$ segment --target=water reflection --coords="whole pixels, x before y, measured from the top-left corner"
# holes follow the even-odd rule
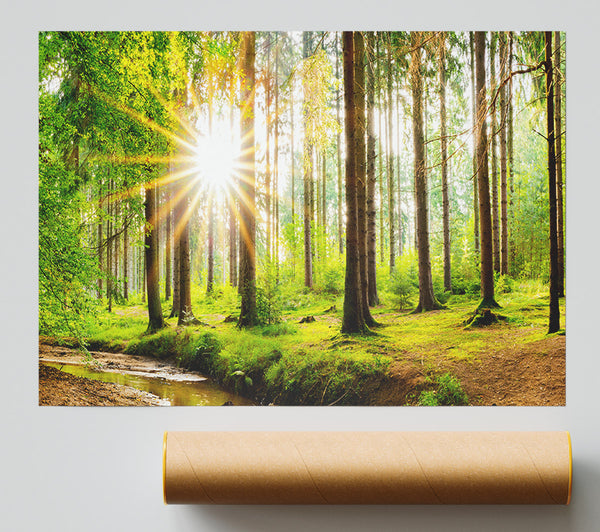
[[[226,391],[222,389],[209,379],[187,382],[175,381],[153,376],[151,377],[138,374],[128,374],[104,371],[97,371],[82,365],[77,365],[53,363],[44,363],[50,366],[80,377],[128,386],[153,394],[169,402],[171,406],[217,406],[229,401],[235,405],[250,405],[255,404],[248,399]]]

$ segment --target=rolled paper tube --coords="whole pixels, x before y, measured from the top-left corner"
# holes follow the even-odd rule
[[[572,469],[570,435],[566,432],[166,432],[164,439],[163,466],[164,497],[166,503],[213,504],[568,504],[570,500]]]

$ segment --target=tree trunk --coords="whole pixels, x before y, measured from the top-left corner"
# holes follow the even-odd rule
[[[359,257],[357,207],[357,182],[355,157],[356,135],[356,118],[354,92],[355,85],[353,64],[354,54],[353,32],[343,32],[343,59],[346,156],[345,166],[346,196],[347,215],[346,220],[346,262],[345,289],[342,328],[342,333],[346,334],[366,332],[367,328],[364,320],[361,293]]]
[[[379,212],[380,254],[380,263],[384,264],[384,251],[385,247],[384,230],[384,189],[383,185],[384,177],[384,164],[385,158],[383,146],[382,125],[382,116],[384,112],[384,105],[382,101],[382,89],[381,85],[382,73],[382,67],[380,59],[380,45],[381,35],[378,33],[376,40],[377,74],[376,78],[379,82],[377,86],[378,129],[379,158],[379,203],[380,207]]]
[[[376,322],[371,315],[369,306],[367,238],[367,191],[365,126],[366,122],[365,111],[365,69],[364,38],[362,32],[354,32],[354,94],[355,116],[355,154],[357,221],[357,237],[361,290],[361,301],[363,318],[367,326],[375,326]]]
[[[253,327],[257,322],[256,294],[255,243],[256,239],[255,220],[255,169],[254,104],[255,70],[254,64],[255,58],[255,32],[242,32],[242,44],[241,55],[243,62],[242,66],[245,78],[242,85],[240,99],[243,104],[241,116],[241,158],[242,166],[240,184],[240,261],[239,278],[241,298],[241,306],[238,327]]]
[[[337,169],[337,214],[338,236],[338,242],[339,254],[342,255],[344,250],[343,235],[343,217],[342,213],[343,203],[342,171],[341,144],[341,134],[338,130],[337,137],[337,159],[336,163]],[[336,79],[340,79],[339,64],[339,32],[336,32],[335,54],[336,62]],[[341,124],[340,109],[340,104],[341,92],[338,85],[336,92],[336,114],[337,122]]]
[[[516,273],[515,269],[516,247],[512,231],[515,226],[514,219],[514,160],[513,141],[514,137],[513,122],[512,79],[508,82],[507,113],[507,140],[508,174],[509,197],[508,220],[507,226],[511,228],[508,235],[509,265],[509,270],[512,274]],[[509,32],[508,67],[508,72],[512,72],[513,32]]]
[[[276,268],[276,280],[279,281],[279,196],[278,192],[279,184],[279,170],[278,166],[279,154],[279,48],[278,44],[279,34],[276,32],[275,47],[275,81],[274,92],[275,100],[274,123],[274,169],[273,176],[274,181],[273,190],[273,241],[273,252]]]
[[[499,307],[494,298],[493,244],[492,239],[492,227],[489,184],[488,165],[486,119],[487,106],[485,81],[486,77],[485,66],[485,32],[477,31],[475,35],[475,56],[476,78],[477,108],[476,126],[477,134],[477,173],[479,204],[480,236],[481,270],[481,289],[482,301],[477,308],[495,308]]]
[[[444,275],[444,290],[452,292],[451,275],[451,253],[450,230],[450,209],[448,179],[447,157],[446,106],[446,87],[445,42],[446,36],[443,32],[440,37],[439,52],[439,71],[440,93],[440,118],[441,170],[442,192],[443,222]]]
[[[180,245],[182,216],[181,207],[182,202],[181,193],[181,183],[171,183],[169,187],[171,194],[172,217],[171,219],[173,230],[173,293],[172,306],[169,318],[178,317],[180,308]],[[172,175],[175,171],[175,167],[172,159],[169,163],[169,171]]]
[[[429,245],[429,233],[427,177],[425,167],[425,152],[422,97],[423,91],[423,86],[421,68],[421,45],[422,37],[420,32],[411,32],[411,53],[410,74],[413,105],[412,121],[414,146],[414,168],[415,178],[418,244],[419,280],[419,303],[414,312],[422,312],[442,308],[434,296],[432,282]]]
[[[550,288],[549,333],[557,332],[560,328],[559,289],[558,237],[557,230],[558,225],[557,208],[557,189],[555,148],[554,93],[552,55],[552,32],[544,32],[545,40],[545,58],[547,109],[547,128],[549,191],[550,253]]]
[[[267,32],[266,39],[267,62],[266,67],[266,74],[264,79],[265,91],[266,138],[265,153],[266,162],[265,185],[265,199],[266,221],[266,257],[267,263],[270,263],[271,257],[271,229],[272,225],[271,198],[272,175],[271,158],[271,146],[270,142],[271,132],[271,74],[270,76],[271,62],[270,55],[271,41],[270,32]]]
[[[477,106],[477,101],[475,83],[475,64],[474,41],[474,32],[470,32],[470,55],[472,99],[473,140],[473,201],[474,223],[474,248],[476,253],[479,253],[480,249],[479,222],[479,207],[478,190],[477,167]]]
[[[508,227],[507,204],[507,129],[506,125],[507,117],[506,92],[506,86],[503,82],[499,94],[500,104],[500,177],[501,199],[501,256],[500,273],[504,275],[508,274]],[[501,64],[500,77],[502,83],[507,75],[507,51],[506,32],[500,33],[500,60]]]
[[[374,107],[375,109],[374,32],[368,32],[366,41],[367,61],[366,97],[367,109],[367,165],[366,169],[367,189],[366,207],[367,211],[367,257],[368,287],[368,301],[370,306],[375,306],[379,304],[376,279],[376,214],[375,191],[376,183],[375,166],[376,150]]]
[[[494,104],[491,110],[491,151],[492,189],[492,223],[493,245],[493,266],[494,272],[500,272],[500,235],[498,189],[497,154],[497,120],[496,105]],[[491,32],[490,55],[489,59],[490,65],[490,97],[492,98],[496,89],[496,82],[495,61],[497,32]]]
[[[150,180],[145,185],[145,217],[146,221],[145,238],[145,262],[147,293],[149,324],[148,322],[148,332],[153,332],[165,326],[162,314],[159,283],[158,240],[158,221],[156,205],[156,186],[154,181]]]
[[[215,259],[214,254],[214,199],[215,190],[209,191],[208,206],[207,210],[208,214],[208,224],[207,247],[207,283],[206,291],[207,295],[212,293],[214,286],[214,263]]]
[[[556,159],[557,206],[557,228],[558,250],[558,287],[559,297],[565,297],[565,289],[564,222],[563,189],[562,139],[561,86],[561,46],[560,31],[554,32],[554,43],[555,71],[556,75],[554,83],[555,91],[555,135],[556,147],[555,151]]]
[[[387,77],[387,140],[388,162],[388,193],[389,225],[390,255],[389,263],[390,273],[395,268],[395,235],[394,204],[394,170],[392,147],[392,82],[393,78],[392,67],[391,40],[391,32],[387,33],[387,64],[388,68]]]
[[[180,200],[180,214],[179,221],[181,234],[179,240],[179,282],[180,286],[179,293],[179,305],[178,326],[192,324],[195,320],[192,309],[191,298],[191,269],[189,233],[189,221],[191,217],[189,198],[187,191],[186,193]],[[186,190],[186,186],[182,183],[182,188]]]
[[[313,284],[312,261],[311,224],[313,215],[312,208],[312,198],[311,193],[313,177],[313,148],[307,133],[307,115],[308,111],[307,102],[304,103],[304,162],[303,164],[304,174],[304,270],[305,270],[304,283],[306,287],[312,288]],[[311,32],[303,32],[303,56],[305,59],[309,57],[311,52]]]

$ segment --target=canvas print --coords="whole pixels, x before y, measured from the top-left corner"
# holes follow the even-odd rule
[[[374,31],[240,31],[104,32],[39,32],[39,405],[414,405],[565,405],[565,33],[547,31]]]

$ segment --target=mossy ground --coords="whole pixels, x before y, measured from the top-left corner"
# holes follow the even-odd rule
[[[224,321],[226,316],[237,313],[237,297],[234,291],[225,289],[210,297],[197,293],[193,304],[194,312],[204,325],[176,328],[176,319],[168,319],[169,303],[162,304],[168,328],[151,335],[146,335],[147,317],[142,302],[132,301],[130,305],[113,307],[113,313],[102,311],[88,326],[86,336],[90,349],[121,351],[164,358],[174,357],[182,364],[210,373],[217,381],[264,404],[418,404],[421,392],[435,391],[442,375],[463,375],[495,353],[540,341],[547,337],[548,295],[538,283],[515,283],[512,293],[496,295],[502,308],[498,310],[507,319],[488,327],[466,328],[463,323],[476,310],[478,298],[465,296],[449,296],[444,310],[415,314],[386,305],[386,293],[381,294],[384,303],[373,309],[373,316],[382,326],[371,336],[345,336],[340,334],[343,303],[342,296],[326,296],[299,292],[283,304],[282,323],[241,330],[233,323]],[[214,338],[219,347],[198,360],[199,346],[208,339]],[[394,398],[387,401],[380,390],[393,388],[389,379],[396,379]],[[300,319],[308,315],[315,316],[316,322],[300,324]],[[564,324],[564,299],[561,303],[562,320]],[[411,384],[403,387],[400,378]]]

